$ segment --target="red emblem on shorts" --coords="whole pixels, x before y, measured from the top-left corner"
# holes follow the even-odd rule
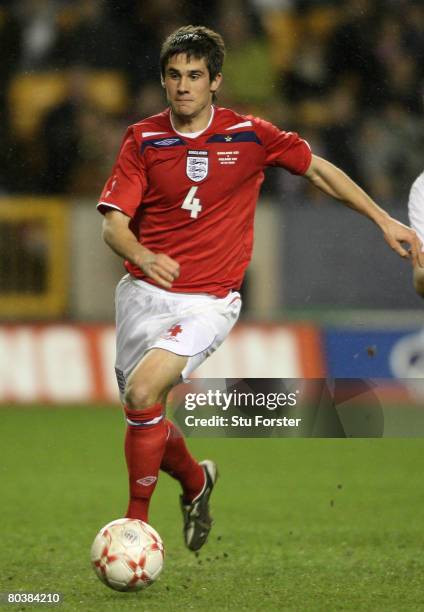
[[[164,339],[169,340],[178,341],[177,336],[178,334],[182,333],[183,329],[182,328],[179,324],[175,324],[175,325],[168,329],[166,333],[161,337]]]
[[[176,324],[168,330],[168,334],[169,333],[171,337],[175,337],[180,333],[182,332],[182,329],[180,325],[178,324]]]

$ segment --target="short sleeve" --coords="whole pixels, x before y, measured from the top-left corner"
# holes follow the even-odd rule
[[[140,204],[147,186],[146,169],[143,159],[139,153],[138,146],[132,128],[128,128],[119,152],[118,157],[111,174],[104,187],[97,206],[98,210],[103,214],[110,210],[117,209],[132,218]]]
[[[408,210],[411,227],[415,230],[424,245],[424,173],[422,173],[415,181],[412,186],[409,196],[408,205]]]
[[[284,168],[293,174],[302,175],[307,171],[311,162],[312,154],[309,144],[296,133],[282,131],[272,124],[261,119],[254,118],[254,124],[257,129],[257,132],[265,148],[265,166],[279,166]]]

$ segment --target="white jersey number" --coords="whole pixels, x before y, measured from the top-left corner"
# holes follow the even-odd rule
[[[190,188],[190,189],[185,198],[181,208],[190,211],[190,216],[196,219],[198,218],[198,214],[202,211],[202,207],[200,203],[200,199],[195,197],[195,195],[198,189],[198,186],[194,186]]]

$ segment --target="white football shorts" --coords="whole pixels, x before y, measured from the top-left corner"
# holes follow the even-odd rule
[[[147,351],[153,348],[160,348],[189,358],[181,376],[183,380],[220,346],[238,319],[241,307],[241,298],[239,292],[230,292],[224,299],[205,294],[172,293],[126,274],[118,284],[115,295],[116,317],[116,360],[115,367],[120,394],[122,399],[128,377]]]
[[[409,196],[408,207],[409,218],[411,226],[416,232],[424,246],[424,171],[414,182],[411,188]]]

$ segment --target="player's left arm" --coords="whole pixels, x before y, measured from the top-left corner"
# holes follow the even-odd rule
[[[395,251],[402,257],[411,257],[414,267],[424,268],[424,255],[421,251],[421,244],[414,230],[393,218],[384,210],[380,207],[353,181],[341,170],[326,160],[313,154],[311,163],[304,176],[323,192],[342,202],[354,210],[366,216],[379,226],[387,243]],[[409,253],[401,244],[406,243],[410,245]]]

